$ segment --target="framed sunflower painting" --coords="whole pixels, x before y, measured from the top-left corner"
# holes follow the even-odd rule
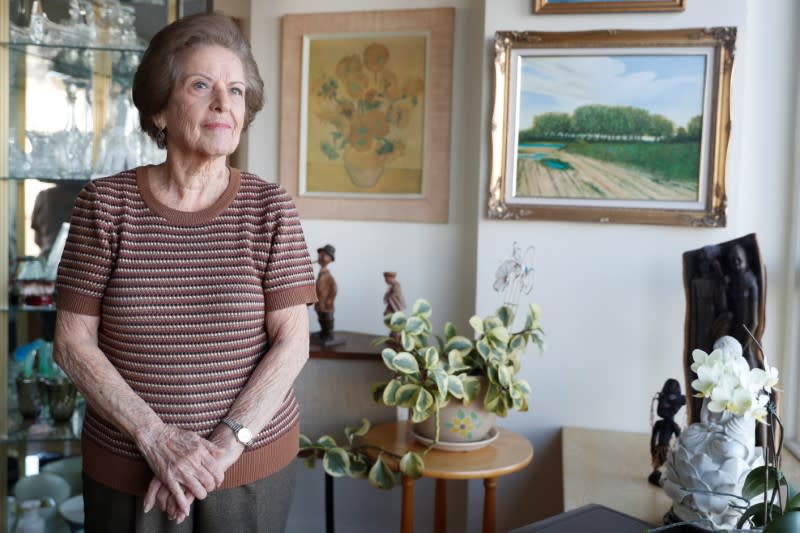
[[[453,9],[412,10],[284,16],[282,23],[283,37],[281,141],[281,182],[294,197],[301,216],[313,218],[341,218],[367,220],[410,220],[426,222],[446,222],[449,173],[449,144]]]

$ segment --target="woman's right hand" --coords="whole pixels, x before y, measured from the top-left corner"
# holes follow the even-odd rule
[[[139,439],[138,446],[155,476],[169,489],[181,511],[188,516],[190,503],[184,493],[184,488],[198,500],[204,499],[210,491],[215,490],[224,480],[224,470],[218,459],[224,455],[224,449],[192,432],[168,425],[162,424]],[[153,507],[158,489],[151,484],[144,499],[145,512]]]

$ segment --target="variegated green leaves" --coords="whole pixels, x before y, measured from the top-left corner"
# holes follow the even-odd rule
[[[426,300],[417,300],[409,317],[399,311],[385,317],[386,326],[401,339],[397,349],[387,348],[381,353],[384,363],[393,373],[393,378],[387,383],[378,385],[373,389],[374,399],[390,406],[398,406],[411,409],[413,422],[422,422],[451,399],[457,399],[468,405],[482,394],[481,381],[485,380],[484,407],[500,416],[506,416],[511,409],[526,411],[531,393],[530,384],[516,377],[520,369],[520,356],[530,343],[536,344],[541,351],[544,347],[544,333],[539,324],[539,308],[532,305],[528,309],[524,330],[513,333],[508,330],[514,317],[507,307],[499,308],[496,314],[483,318],[474,315],[469,322],[474,332],[474,340],[459,334],[453,323],[449,322],[444,326],[444,337],[436,337],[437,346],[430,346],[431,332],[431,306]],[[380,342],[392,340],[384,337]]]
[[[392,489],[396,483],[395,476],[387,461],[393,461],[399,466],[400,472],[408,478],[415,479],[421,477],[425,465],[420,454],[410,451],[400,457],[383,450],[376,450],[377,456],[373,461],[367,453],[369,446],[354,444],[354,438],[366,435],[370,428],[370,422],[363,418],[359,426],[344,428],[348,444],[343,447],[338,446],[334,438],[328,435],[323,435],[314,442],[305,435],[300,435],[300,456],[305,458],[306,467],[313,468],[317,459],[321,457],[325,472],[334,477],[368,478],[372,485],[381,489]]]

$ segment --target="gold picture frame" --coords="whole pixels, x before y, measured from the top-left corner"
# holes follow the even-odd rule
[[[685,10],[685,0],[556,0],[534,0],[534,13],[541,14],[568,14],[601,13],[648,12],[658,12],[681,11]]]
[[[606,30],[579,32],[496,32],[495,37],[495,68],[488,209],[490,219],[538,219],[722,227],[726,224],[725,168],[730,126],[730,89],[736,34],[734,27],[663,30]]]
[[[454,8],[287,15],[282,18],[280,153],[280,182],[293,197],[302,218],[404,221],[440,223],[448,221],[448,204]]]

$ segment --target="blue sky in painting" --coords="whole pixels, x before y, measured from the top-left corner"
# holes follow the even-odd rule
[[[702,114],[706,56],[702,55],[589,55],[585,56],[530,56],[522,58],[519,106],[519,129],[531,128],[533,117],[537,114],[556,111],[571,113],[579,106],[590,104],[635,106],[665,116],[678,126],[685,126],[691,117]]]

